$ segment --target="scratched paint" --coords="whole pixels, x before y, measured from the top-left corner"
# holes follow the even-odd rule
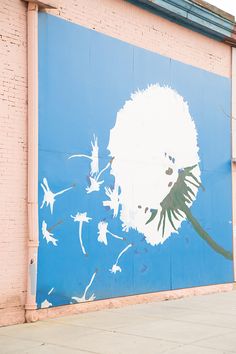
[[[230,140],[230,80],[142,49],[40,12],[39,19],[39,189],[39,225],[40,239],[38,260],[37,301],[39,307],[53,306],[129,295],[196,286],[231,282],[233,278],[232,264],[230,257],[232,250],[232,234],[231,185]]]

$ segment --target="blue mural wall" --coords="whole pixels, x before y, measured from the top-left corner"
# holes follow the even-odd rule
[[[39,20],[39,242],[37,293],[38,308],[121,296],[228,282],[233,281],[232,246],[231,168],[230,157],[230,79],[193,67],[40,12]],[[168,146],[176,146],[179,156],[191,149],[194,164],[175,167],[181,157],[176,158]],[[151,195],[150,186],[155,194],[161,198],[156,209],[154,203],[136,205],[137,195],[146,203],[145,195]],[[161,197],[161,184],[171,173],[174,179],[168,183],[169,192]],[[163,115],[156,116],[154,127],[150,126],[150,137],[147,131],[154,109],[162,109]],[[150,140],[150,155],[153,160],[143,158],[143,152]],[[160,96],[170,102],[167,114],[163,109]],[[179,128],[178,117],[183,116],[178,112],[183,112],[186,126]],[[162,128],[166,134],[159,154],[154,151],[162,145]],[[155,182],[154,177],[164,167],[159,182]],[[129,193],[129,185],[132,192],[130,199],[126,198]],[[156,160],[159,155],[164,160],[160,163]],[[130,177],[129,182],[125,178],[125,172]],[[177,200],[183,207],[175,206]],[[188,146],[195,143],[193,150]],[[130,206],[133,202],[135,211]],[[186,161],[191,158],[186,155]]]

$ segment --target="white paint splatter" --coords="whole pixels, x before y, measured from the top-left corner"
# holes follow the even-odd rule
[[[117,239],[124,240],[124,238],[120,236],[118,236],[114,234],[108,230],[108,223],[104,221],[102,221],[98,223],[98,241],[105,244],[106,245],[108,244],[107,239],[107,234],[109,234],[113,237]]]
[[[45,221],[43,219],[42,226],[42,230],[43,238],[46,239],[48,245],[49,241],[50,242],[55,246],[57,246],[58,239],[54,238],[53,236],[54,234],[49,232],[47,229],[47,225]]]
[[[81,213],[78,212],[75,217],[71,215],[71,219],[72,217],[74,220],[74,222],[79,222],[79,238],[82,251],[85,256],[87,254],[84,247],[83,243],[82,234],[82,227],[84,222],[88,223],[93,218],[87,217],[87,212]]]
[[[114,158],[110,172],[115,178],[115,185],[120,188],[119,201],[121,205],[120,218],[123,224],[123,230],[128,232],[131,227],[144,235],[148,243],[155,245],[162,243],[173,233],[177,231],[185,217],[180,215],[175,224],[176,231],[170,221],[166,219],[164,234],[156,227],[160,219],[161,203],[170,191],[171,187],[177,180],[179,173],[183,168],[196,165],[193,171],[195,177],[200,181],[200,174],[196,127],[190,115],[188,105],[178,93],[169,87],[161,87],[157,85],[152,85],[145,90],[134,93],[117,114],[115,126],[111,129],[108,149]],[[157,210],[157,222],[146,223],[152,214],[152,210]],[[189,184],[193,192],[196,200],[198,188]],[[192,202],[187,204],[190,208]]]
[[[96,136],[94,134],[94,141],[91,141],[92,148],[91,157],[90,155],[80,154],[73,155],[69,157],[69,159],[77,157],[82,157],[90,159],[91,161],[90,170],[91,168],[90,175],[93,176],[98,173],[99,169],[99,156],[98,158],[99,153],[98,140]]]
[[[41,186],[44,192],[44,196],[42,204],[40,208],[42,209],[43,208],[45,203],[46,203],[46,206],[50,205],[51,214],[53,214],[53,208],[55,201],[55,197],[66,192],[67,191],[73,188],[74,187],[70,187],[68,188],[63,190],[56,193],[53,193],[50,189],[46,178],[43,178],[43,183],[41,183]]]
[[[87,293],[93,282],[97,272],[95,272],[92,276],[89,283],[86,287],[84,293],[82,297],[72,297],[72,299],[76,301],[78,303],[92,301],[96,299],[94,298],[96,298],[94,294],[92,294],[87,300],[86,297]]]
[[[118,264],[120,258],[131,246],[132,248],[132,244],[130,244],[122,250],[118,256],[116,260],[115,264],[113,264],[112,268],[108,270],[112,273],[115,274],[117,273],[115,272],[121,272],[122,270],[120,266]]]
[[[115,185],[114,189],[112,191],[110,187],[105,187],[105,193],[110,200],[103,201],[103,206],[107,206],[108,207],[112,210],[113,210],[113,217],[117,217],[119,209],[119,203],[120,205],[119,198],[119,189],[118,185]]]

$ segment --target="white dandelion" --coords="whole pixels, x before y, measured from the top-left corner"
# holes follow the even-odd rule
[[[55,246],[57,246],[58,239],[54,238],[53,236],[54,234],[49,232],[47,228],[47,225],[45,221],[43,219],[42,226],[42,230],[43,238],[46,239],[48,245],[49,241],[50,242]]]
[[[120,205],[119,198],[119,188],[116,184],[113,190],[111,188],[107,187],[105,187],[105,193],[110,200],[103,201],[103,206],[107,206],[108,207],[112,210],[113,210],[113,217],[117,217],[119,209],[119,203]]]
[[[118,236],[114,234],[108,230],[108,223],[104,221],[100,221],[98,224],[98,242],[104,243],[106,245],[108,244],[107,239],[107,234],[109,234],[113,237],[117,239],[124,240],[124,238],[120,236]]]
[[[110,167],[111,163],[110,162],[94,177],[91,176],[89,177],[90,181],[90,186],[86,187],[87,194],[100,190],[100,185],[104,183],[104,181],[99,181],[99,179],[104,172]]]
[[[91,141],[92,148],[91,157],[90,155],[82,154],[78,154],[70,156],[69,159],[77,157],[83,157],[91,160],[91,164],[90,166],[91,172],[90,170],[90,175],[93,176],[98,173],[99,169],[99,159],[98,155],[99,153],[98,140],[96,136],[94,134],[94,141],[95,142]]]
[[[115,156],[111,169],[111,173],[115,178],[115,183],[119,186],[121,191],[119,197],[121,208],[120,216],[124,230],[135,229],[144,235],[148,243],[155,245],[162,243],[169,237],[171,233],[176,232],[184,219],[183,213],[175,221],[175,229],[166,217],[164,235],[162,228],[158,230],[156,222],[147,222],[156,212],[156,218],[160,218],[161,208],[161,203],[168,194],[178,178],[180,169],[194,165],[194,174],[200,183],[200,174],[196,127],[189,113],[188,105],[177,92],[167,87],[161,87],[157,85],[152,85],[145,90],[136,92],[117,114],[115,126],[110,132],[109,149],[112,156]],[[194,200],[195,200],[198,188],[193,186]]]
[[[132,244],[130,244],[122,250],[118,256],[116,260],[115,264],[113,264],[112,268],[108,270],[112,273],[115,274],[118,272],[121,272],[122,270],[120,266],[118,264],[120,258],[131,246],[132,248]]]
[[[111,129],[108,149],[114,159],[110,173],[114,176],[116,185],[121,189],[119,200],[121,207],[120,217],[124,230],[134,229],[144,235],[147,242],[152,245],[162,244],[172,233],[177,233],[183,221],[188,220],[201,238],[213,249],[228,259],[232,259],[232,253],[225,250],[215,242],[201,226],[191,213],[190,208],[196,199],[199,188],[203,188],[200,177],[201,173],[199,165],[199,151],[196,126],[190,114],[188,104],[181,95],[171,88],[157,85],[151,85],[147,89],[134,93],[117,114],[115,126]]]
[[[79,239],[82,251],[84,255],[88,255],[87,254],[84,247],[82,237],[82,227],[84,222],[88,223],[93,218],[87,217],[87,212],[81,213],[78,212],[75,216],[70,215],[72,216],[71,217],[74,221],[75,222],[79,222]]]
[[[44,196],[42,204],[40,208],[42,209],[43,208],[45,203],[46,203],[46,206],[50,205],[51,214],[53,214],[53,208],[55,201],[55,197],[66,192],[67,191],[73,188],[73,186],[70,187],[60,191],[56,193],[53,193],[50,189],[46,178],[43,178],[43,183],[41,183],[41,186],[44,192]]]
[[[97,272],[95,272],[92,276],[89,283],[86,287],[84,293],[82,297],[72,297],[72,299],[76,301],[78,303],[92,301],[96,299],[94,298],[96,298],[94,294],[92,294],[87,300],[86,297],[87,293],[93,282]]]

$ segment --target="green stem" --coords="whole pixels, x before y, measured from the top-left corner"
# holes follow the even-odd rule
[[[189,208],[185,206],[183,209],[183,211],[185,214],[187,218],[200,237],[205,241],[206,241],[209,246],[218,253],[225,257],[226,259],[233,260],[233,256],[231,252],[226,250],[214,241],[211,237],[202,227],[194,217],[191,212]]]

